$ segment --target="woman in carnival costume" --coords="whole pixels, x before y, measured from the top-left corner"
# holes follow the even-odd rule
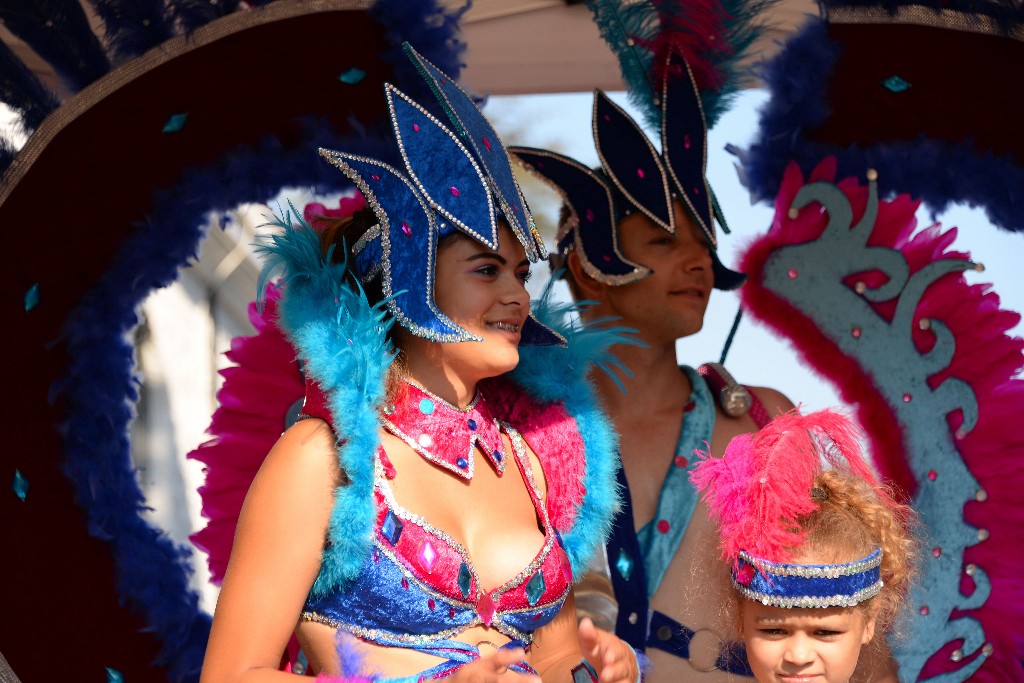
[[[755,677],[761,683],[780,681],[814,681],[844,683],[873,673],[856,669],[863,649],[882,644],[909,593],[917,545],[910,532],[911,510],[895,501],[878,481],[860,454],[859,432],[850,418],[828,410],[802,416],[792,411],[777,418],[758,433],[734,438],[722,459],[705,458],[691,475],[718,524],[723,559],[728,563],[737,606],[736,623]]]
[[[603,539],[616,500],[614,434],[598,408],[585,374],[617,336],[606,332],[553,331],[532,314],[524,281],[544,250],[498,137],[470,99],[450,79],[406,45],[406,52],[435,94],[452,129],[389,83],[384,90],[403,168],[345,152],[321,150],[321,155],[355,183],[370,207],[320,234],[299,218],[263,248],[269,259],[263,279],[280,272],[279,322],[306,372],[306,394],[299,420],[283,434],[260,468],[243,507],[204,662],[203,681],[274,680],[288,638],[295,631],[312,671],[359,680],[495,680],[517,677],[606,682],[638,680],[638,663],[626,644],[586,623],[577,628],[571,582]]]

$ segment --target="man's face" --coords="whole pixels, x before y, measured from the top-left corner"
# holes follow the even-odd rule
[[[628,260],[644,265],[654,272],[648,278],[626,285],[602,287],[598,297],[605,308],[604,312],[620,317],[622,324],[637,329],[642,337],[651,344],[670,343],[676,339],[694,334],[701,329],[713,282],[712,260],[709,247],[701,231],[680,202],[676,201],[674,207],[677,232],[671,235],[637,212],[619,222],[619,247]]]

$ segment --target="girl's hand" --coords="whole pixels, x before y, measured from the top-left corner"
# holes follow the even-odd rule
[[[461,667],[452,675],[444,679],[445,683],[541,683],[540,677],[535,675],[518,673],[509,669],[510,666],[525,659],[527,653],[521,648],[512,649],[502,648],[491,654],[481,657],[477,660]]]
[[[640,676],[637,658],[631,647],[612,633],[597,628],[589,618],[583,618],[580,622],[578,628],[579,639],[583,655],[599,674],[599,683],[636,683]]]

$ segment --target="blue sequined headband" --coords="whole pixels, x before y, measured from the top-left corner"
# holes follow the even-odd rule
[[[558,233],[557,246],[560,255],[575,250],[587,275],[612,286],[626,284],[648,277],[651,269],[624,258],[619,247],[618,224],[630,212],[639,211],[653,223],[673,235],[677,231],[673,202],[681,201],[711,247],[715,288],[733,290],[745,281],[745,275],[725,267],[718,258],[714,219],[727,231],[725,220],[706,178],[706,122],[697,86],[689,65],[681,56],[670,54],[661,91],[661,154],[657,151],[638,124],[601,91],[595,91],[592,122],[594,142],[602,166],[597,172],[566,156],[547,150],[515,146],[509,149],[528,169],[558,191],[570,212]]]
[[[364,196],[378,222],[353,247],[352,269],[363,283],[379,278],[389,310],[401,326],[418,336],[437,342],[481,341],[480,337],[458,326],[437,308],[434,298],[435,263],[440,239],[457,232],[497,250],[500,220],[504,219],[532,262],[546,256],[544,245],[513,174],[509,158],[496,133],[470,98],[452,80],[405,43],[404,50],[439,101],[454,131],[390,83],[385,86],[391,124],[404,166],[401,170],[381,161],[339,151],[321,149],[319,154],[349,177]],[[564,344],[564,339],[530,315],[523,324],[520,345]]]
[[[732,584],[746,598],[767,605],[785,608],[805,608],[852,607],[878,594],[883,585],[880,575],[882,551],[878,547],[864,559],[842,564],[813,565],[777,563],[754,557],[742,551],[732,571]]]

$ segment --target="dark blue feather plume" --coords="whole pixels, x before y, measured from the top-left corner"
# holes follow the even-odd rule
[[[27,135],[37,128],[44,118],[59,105],[59,100],[14,54],[5,43],[0,42],[0,101],[6,104],[20,115],[22,132]]]
[[[108,72],[110,65],[102,46],[92,31],[83,9],[77,0],[1,0],[0,5],[0,19],[11,32],[23,40],[41,57],[49,63],[70,91],[77,92]]]
[[[167,8],[180,31],[188,33],[205,24],[235,11],[239,4],[239,0],[219,0],[215,4],[207,0],[172,0]]]
[[[117,63],[134,57],[173,36],[173,24],[167,19],[163,0],[91,0],[93,7],[103,24],[103,33],[111,58]]]

